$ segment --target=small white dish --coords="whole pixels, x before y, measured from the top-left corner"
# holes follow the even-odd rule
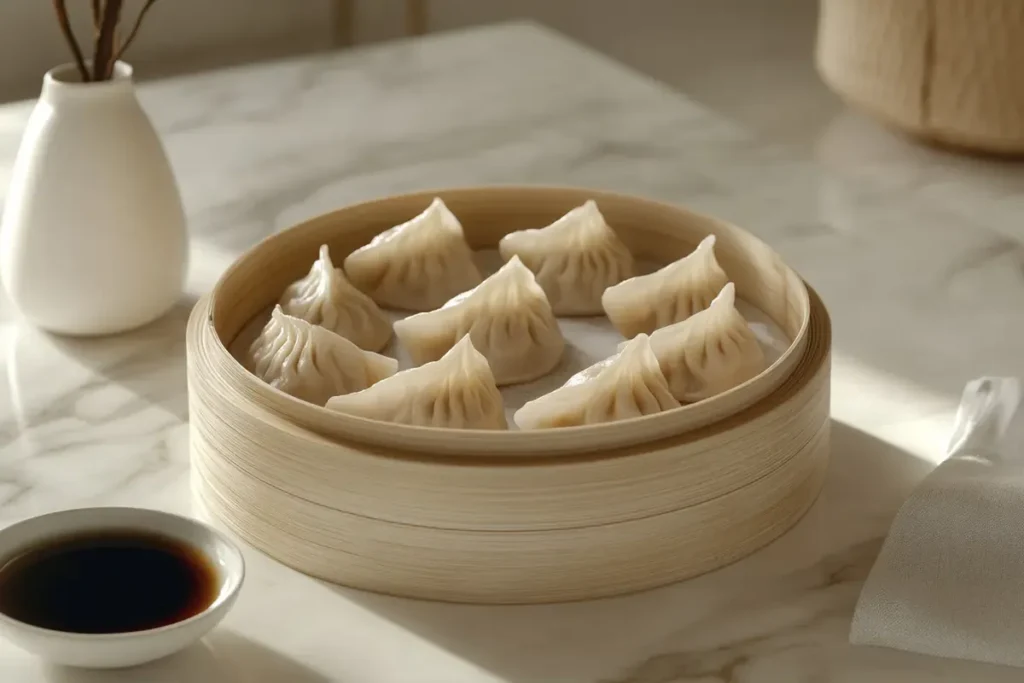
[[[59,631],[31,625],[0,612],[0,634],[18,646],[52,663],[87,668],[120,668],[138,665],[170,655],[197,641],[219,623],[234,604],[244,579],[244,560],[238,548],[221,533],[196,520],[153,510],[125,507],[73,509],[34,517],[0,530],[0,567],[21,553],[46,542],[90,532],[117,530],[156,534],[186,544],[203,554],[215,571],[218,584],[215,600],[201,612],[178,622],[152,629],[120,633],[90,634]]]

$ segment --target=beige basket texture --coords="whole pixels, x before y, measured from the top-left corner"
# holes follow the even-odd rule
[[[731,563],[776,538],[798,520],[818,495],[828,457],[830,322],[821,301],[769,247],[737,227],[672,206],[628,196],[571,188],[507,187],[438,191],[462,222],[472,247],[489,248],[509,231],[543,225],[591,197],[637,255],[671,260],[688,252],[707,234],[717,234],[716,252],[743,297],[771,316],[793,341],[779,360],[755,379],[712,399],[657,415],[588,427],[516,432],[415,428],[350,417],[293,399],[251,376],[227,351],[236,336],[275,301],[286,284],[304,274],[322,242],[329,244],[338,261],[379,231],[419,213],[436,193],[408,195],[347,207],[272,236],[242,256],[194,311],[187,332],[193,484],[205,509],[252,545],[300,571],[337,583],[385,593],[457,602],[522,603],[583,599],[640,590],[685,578]]]
[[[821,0],[816,57],[818,70],[826,84],[848,103],[916,136],[938,144],[991,154],[1018,155],[1024,152],[1024,3],[1019,0]]]

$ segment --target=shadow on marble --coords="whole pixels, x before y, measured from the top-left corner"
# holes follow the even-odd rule
[[[187,450],[179,447],[182,424],[188,419],[184,330],[191,303],[185,300],[160,320],[126,334],[92,339],[61,337],[43,332],[18,319],[0,325],[0,345],[3,349],[0,373],[6,373],[6,392],[0,392],[0,517],[11,520],[67,507],[101,504],[138,504],[141,495],[148,504],[174,508],[175,482],[187,469]]]
[[[92,338],[78,338],[49,335],[52,344],[58,351],[90,369],[94,373],[108,382],[121,386],[148,403],[162,407],[182,421],[188,421],[185,342],[185,331],[189,315],[197,299],[190,295],[184,298],[166,314],[157,320],[140,328],[117,335]]]
[[[201,642],[167,658],[137,667],[111,671],[86,670],[50,665],[45,668],[45,680],[51,683],[133,683],[141,681],[148,683],[327,683],[330,679],[293,659],[231,631],[219,628]]]
[[[828,633],[831,647],[846,648],[846,632],[860,586],[869,571],[891,519],[910,490],[933,465],[843,423],[833,422],[832,459],[821,498],[790,532],[753,555],[723,569],[672,585],[633,595],[580,603],[521,606],[455,605],[403,599],[334,587],[342,596],[512,683],[545,680],[573,681],[598,680],[658,683],[680,680],[730,680],[740,662],[797,638],[813,643]],[[635,661],[637,651],[664,653],[642,662]]]
[[[901,176],[908,180],[932,177],[947,177],[951,180],[969,185],[980,182],[993,184],[993,189],[1001,187],[1018,191],[1024,188],[1024,166],[1020,157],[995,156],[963,149],[951,149],[930,144],[854,110],[841,110],[831,121],[820,137],[815,140],[815,158],[833,171],[875,170]]]

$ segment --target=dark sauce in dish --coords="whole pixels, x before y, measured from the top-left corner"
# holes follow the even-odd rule
[[[0,559],[0,613],[30,625],[66,632],[96,634],[140,631],[176,623],[202,612],[214,602],[219,591],[218,572],[201,551],[181,541],[145,532],[109,530],[87,533],[50,540],[5,560]]]

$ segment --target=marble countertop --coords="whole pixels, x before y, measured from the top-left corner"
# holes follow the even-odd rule
[[[312,580],[246,548],[249,576],[238,606],[202,645],[141,669],[106,674],[49,667],[0,640],[0,680],[22,683],[115,681],[252,683],[533,682],[582,683],[964,681],[1020,681],[1021,671],[849,646],[846,637],[855,600],[899,502],[940,456],[964,381],[986,372],[1024,375],[1024,250],[1000,220],[1020,195],[986,204],[983,189],[944,182],[941,189],[884,164],[841,173],[843,154],[857,155],[856,140],[832,139],[827,164],[760,140],[679,94],[533,24],[509,24],[352,52],[273,63],[147,84],[141,99],[163,135],[181,185],[194,239],[188,299],[167,317],[137,332],[107,339],[81,340],[50,337],[19,323],[9,303],[0,301],[0,352],[7,391],[0,391],[0,525],[59,508],[94,505],[140,505],[190,513],[183,330],[189,307],[241,250],[269,233],[345,203],[409,189],[500,182],[560,183],[610,188],[677,202],[735,221],[773,245],[818,289],[834,317],[833,460],[822,498],[794,530],[769,547],[726,569],[666,588],[622,598],[568,605],[489,607],[432,604],[366,594]],[[0,107],[0,188],[2,194],[31,102]]]

